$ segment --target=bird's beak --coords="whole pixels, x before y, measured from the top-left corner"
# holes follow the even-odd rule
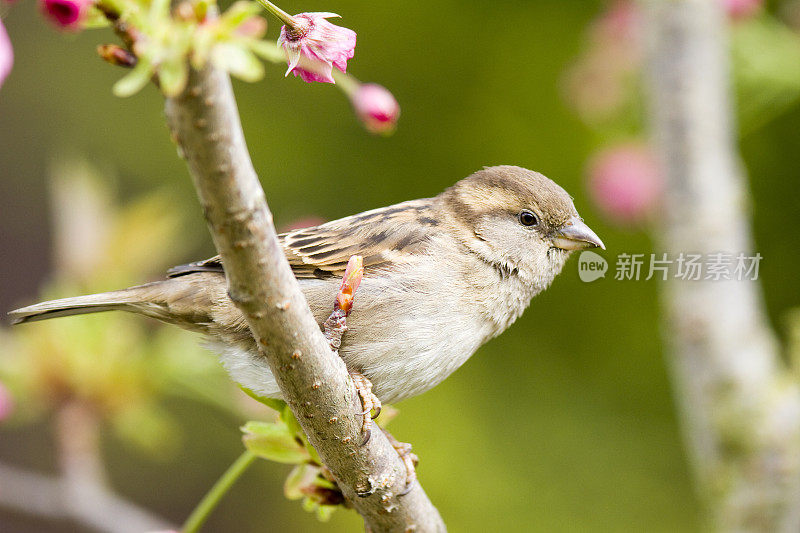
[[[578,217],[574,216],[561,228],[554,233],[552,240],[554,246],[561,249],[572,251],[598,247],[605,250],[605,246],[599,237]]]

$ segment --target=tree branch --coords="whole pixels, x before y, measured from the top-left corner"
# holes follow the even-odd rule
[[[800,531],[800,390],[780,360],[776,340],[768,325],[757,281],[683,281],[672,279],[663,287],[662,296],[667,318],[665,328],[677,399],[684,421],[684,429],[701,490],[710,507],[714,529],[726,531]],[[652,0],[648,1],[649,83],[652,124],[657,148],[666,176],[665,208],[658,237],[665,252],[673,253],[724,253],[754,255],[747,201],[746,182],[736,153],[729,90],[729,71],[724,17],[719,2],[708,0]]]
[[[94,491],[84,491],[82,496],[91,496],[91,501],[87,500],[84,504],[75,505],[75,496],[69,494],[71,487],[65,480],[0,463],[0,506],[39,518],[72,520],[87,527],[98,531],[120,533],[137,533],[167,530],[175,528],[166,521],[103,487],[96,487]]]
[[[202,72],[193,71],[184,94],[166,101],[166,116],[173,136],[187,162],[216,246],[223,258],[231,299],[242,310],[262,354],[267,359],[284,397],[313,445],[337,480],[345,496],[364,518],[367,527],[374,531],[443,531],[446,526],[418,483],[406,496],[397,496],[405,487],[405,469],[398,455],[380,431],[373,431],[371,440],[364,446],[358,446],[361,422],[353,387],[343,361],[332,353],[311,312],[279,244],[264,194],[247,151],[229,78],[222,72],[207,66]]]
[[[107,485],[104,468],[100,459],[97,419],[87,407],[73,402],[65,405],[57,412],[56,431],[62,473],[58,478],[25,470],[0,463],[0,505],[38,517],[53,519],[70,519],[94,530],[103,532],[138,533],[149,531],[166,530],[172,527],[168,522],[114,493]]]

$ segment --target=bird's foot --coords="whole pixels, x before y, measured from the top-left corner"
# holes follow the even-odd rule
[[[360,414],[363,416],[362,429],[362,446],[368,442],[371,436],[371,420],[379,416],[382,406],[381,402],[372,391],[372,382],[362,374],[356,371],[350,371],[349,374],[354,384],[363,409]],[[369,417],[373,411],[375,414]]]
[[[418,456],[412,452],[412,445],[409,443],[399,442],[387,429],[381,429],[393,447],[397,452],[404,464],[406,471],[406,482],[404,490],[397,496],[402,496],[408,493],[411,489],[416,478],[416,467],[419,462]]]

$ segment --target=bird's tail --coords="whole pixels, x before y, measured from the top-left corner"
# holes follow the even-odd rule
[[[39,303],[8,312],[13,324],[42,320],[59,317],[114,310],[127,310],[134,311],[131,305],[140,303],[138,286],[130,289],[54,300]]]
[[[174,315],[182,309],[174,310],[164,295],[167,292],[174,294],[177,290],[191,293],[193,287],[187,283],[176,283],[171,280],[166,280],[115,291],[60,299],[38,303],[9,312],[13,324],[42,320],[59,317],[115,310],[120,310],[138,313],[169,322],[175,322],[180,317]],[[173,290],[166,292],[164,288]]]

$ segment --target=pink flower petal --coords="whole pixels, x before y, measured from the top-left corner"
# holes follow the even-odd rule
[[[10,72],[12,68],[14,59],[12,44],[1,19],[0,22],[0,86],[2,86],[3,82]]]
[[[307,82],[322,82],[333,83],[332,70],[333,66],[346,73],[347,60],[353,57],[356,43],[356,34],[352,30],[331,24],[325,18],[338,17],[335,13],[322,13],[303,13],[293,16],[297,24],[292,28],[282,27],[278,43],[287,53],[288,72],[292,72]],[[302,57],[307,60],[303,66]]]

